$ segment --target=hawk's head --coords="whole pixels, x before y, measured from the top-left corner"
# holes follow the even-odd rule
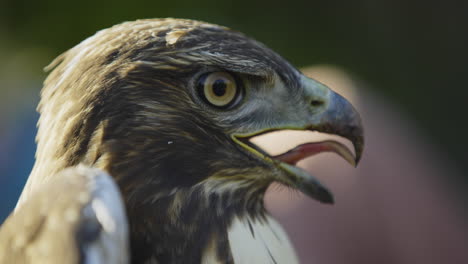
[[[263,45],[238,32],[220,26],[185,20],[166,19],[162,20],[142,20],[121,24],[99,32],[59,57],[54,64],[55,68],[46,81],[39,109],[41,113],[37,160],[29,185],[45,180],[42,175],[53,175],[50,171],[82,163],[105,169],[115,178],[124,196],[131,225],[132,247],[152,247],[164,259],[167,249],[171,247],[171,241],[182,247],[181,234],[185,236],[183,241],[198,241],[202,244],[210,238],[201,235],[200,226],[222,236],[222,226],[229,226],[231,217],[247,214],[260,217],[264,214],[263,193],[272,182],[279,182],[297,189],[322,202],[332,202],[332,196],[315,178],[294,164],[301,159],[321,151],[335,151],[354,165],[359,159],[364,144],[359,116],[347,101],[324,85],[303,75],[281,57]],[[340,135],[350,140],[355,146],[355,158],[343,144],[332,141],[304,144],[282,155],[272,156],[250,142],[249,138],[260,134],[283,129],[310,130]],[[166,245],[152,246],[156,241],[165,241]]]

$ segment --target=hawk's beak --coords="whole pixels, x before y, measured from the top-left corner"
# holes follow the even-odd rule
[[[329,97],[325,111],[306,127],[306,129],[340,136],[350,140],[353,145],[355,154],[353,155],[349,149],[340,142],[328,140],[327,141],[310,143],[303,144],[285,153],[271,158],[280,161],[278,167],[282,168],[286,173],[285,183],[298,189],[304,193],[324,203],[333,203],[333,196],[317,179],[299,167],[294,166],[297,162],[307,157],[323,152],[334,152],[341,156],[353,166],[357,166],[362,154],[364,143],[363,130],[360,117],[356,110],[348,101],[338,94],[330,90]]]
[[[317,179],[304,170],[296,166],[296,163],[310,156],[323,152],[334,152],[342,157],[354,167],[360,160],[364,144],[363,129],[359,114],[347,100],[324,85],[307,78],[305,82],[306,84],[306,100],[308,101],[313,113],[307,121],[302,121],[296,125],[291,125],[265,128],[260,131],[246,135],[237,135],[233,136],[234,140],[243,147],[254,154],[261,157],[264,161],[272,163],[283,172],[277,175],[276,180],[284,184],[300,190],[305,194],[322,202],[327,203],[333,203],[333,196]],[[340,136],[346,138],[353,144],[354,150],[354,154],[343,144],[339,142],[331,140],[320,142],[305,143],[283,154],[275,156],[270,156],[260,148],[249,141],[250,138],[272,131],[283,130],[283,129],[306,130],[316,131]]]
[[[340,136],[341,136],[351,141],[354,147],[355,155],[355,159],[354,157],[355,164],[351,164],[356,166],[361,158],[364,144],[363,127],[362,127],[360,115],[348,101],[340,95],[330,90],[328,105],[325,111],[319,116],[318,121],[311,124],[307,129]]]

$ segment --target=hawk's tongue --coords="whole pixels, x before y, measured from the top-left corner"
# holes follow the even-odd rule
[[[338,142],[329,140],[329,141],[318,142],[310,143],[306,143],[298,146],[294,148],[283,154],[278,155],[272,157],[275,159],[288,164],[294,165],[299,161],[322,152],[334,152],[342,157],[353,166],[356,165],[355,161],[354,156],[347,147],[342,144]]]

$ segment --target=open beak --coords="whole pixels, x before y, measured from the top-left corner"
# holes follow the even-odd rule
[[[322,152],[334,152],[343,158],[354,167],[357,166],[362,154],[364,143],[364,139],[360,116],[354,108],[348,101],[338,94],[328,89],[327,94],[327,99],[323,111],[315,115],[305,124],[298,125],[297,127],[288,125],[288,127],[270,127],[256,133],[247,135],[235,135],[231,138],[245,149],[259,157],[266,162],[271,163],[280,171],[274,180],[297,189],[307,195],[324,203],[333,203],[333,197],[329,190],[324,186],[314,177],[304,170],[296,166],[299,161]],[[316,131],[340,136],[346,138],[353,144],[354,150],[354,154],[343,144],[339,142],[331,140],[319,142],[306,143],[298,146],[282,154],[274,156],[269,155],[259,147],[250,142],[250,138],[273,131],[283,130],[286,129]]]

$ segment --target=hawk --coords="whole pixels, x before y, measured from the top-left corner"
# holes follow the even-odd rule
[[[294,188],[321,202],[333,203],[333,196],[318,180],[294,164],[307,157],[325,151],[334,151],[354,166],[359,161],[363,148],[363,131],[359,115],[348,101],[324,85],[303,75],[283,58],[262,44],[236,31],[220,26],[197,21],[177,19],[149,19],[123,23],[98,32],[58,57],[49,67],[52,71],[45,82],[38,110],[41,115],[38,125],[36,162],[14,213],[8,218],[0,231],[0,262],[36,263],[45,258],[51,263],[293,263],[298,260],[286,234],[265,208],[263,198],[268,186],[275,182]],[[343,144],[332,140],[302,144],[284,154],[272,156],[249,140],[255,136],[284,129],[317,131],[342,136],[353,143],[354,154]]]

